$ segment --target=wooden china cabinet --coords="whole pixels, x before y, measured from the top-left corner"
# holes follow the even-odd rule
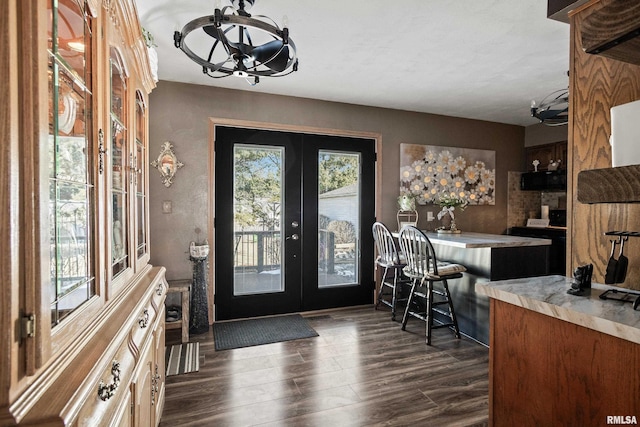
[[[3,336],[0,352],[0,425],[158,425],[164,401],[164,300],[167,288],[164,268],[149,265],[148,182],[148,94],[155,87],[134,0],[1,0],[0,7],[0,91],[3,101],[0,111],[0,278],[0,328]]]

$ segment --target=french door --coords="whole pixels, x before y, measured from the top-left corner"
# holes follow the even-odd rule
[[[374,290],[372,226],[375,214],[375,140],[216,126],[215,135],[215,303],[216,320],[250,317],[372,303]]]

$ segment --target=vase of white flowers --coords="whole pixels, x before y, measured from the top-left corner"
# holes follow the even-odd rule
[[[155,44],[154,37],[147,29],[143,27],[142,29],[142,33],[144,41],[147,47],[152,77],[156,83],[158,80],[158,58],[156,49],[157,45]]]
[[[401,211],[411,211],[415,210],[416,206],[415,196],[409,193],[402,193],[398,198],[398,204]]]
[[[416,226],[418,219],[418,214],[416,210],[416,200],[415,196],[410,193],[403,193],[397,198],[399,209],[397,213],[398,231],[405,225],[412,225]]]
[[[437,201],[436,204],[440,206],[442,209],[437,215],[438,220],[442,221],[442,226],[436,229],[437,232],[442,233],[460,233],[461,231],[457,228],[455,220],[455,209],[458,208],[462,211],[469,205],[467,200],[447,195],[441,195]]]

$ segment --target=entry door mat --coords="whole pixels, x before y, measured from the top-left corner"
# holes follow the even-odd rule
[[[193,343],[186,343],[178,345],[174,345],[166,348],[165,356],[166,376],[169,376],[183,374],[199,371],[199,342]]]
[[[215,347],[215,351],[247,347],[306,338],[315,337],[319,335],[309,324],[306,319],[297,314],[291,315],[242,320],[223,322],[215,322],[213,325],[213,331]]]

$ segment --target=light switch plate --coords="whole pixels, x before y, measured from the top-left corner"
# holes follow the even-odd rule
[[[162,204],[162,212],[166,214],[172,212],[172,202],[170,201],[163,201]]]

